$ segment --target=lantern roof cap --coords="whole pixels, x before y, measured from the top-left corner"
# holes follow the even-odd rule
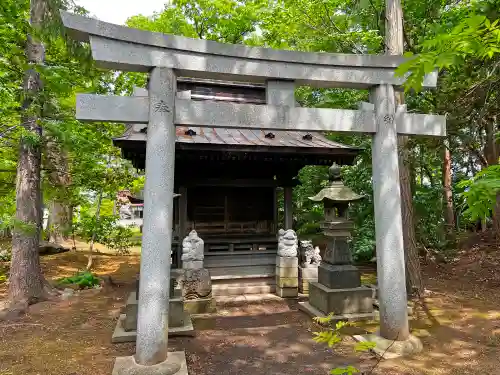
[[[312,197],[309,197],[310,200],[318,202],[325,200],[329,200],[335,202],[343,202],[347,203],[359,200],[365,197],[364,195],[360,195],[356,193],[350,188],[344,185],[341,179],[341,167],[335,163],[329,168],[329,185],[321,190],[319,193]]]

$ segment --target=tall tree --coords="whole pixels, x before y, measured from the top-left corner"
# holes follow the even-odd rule
[[[410,171],[411,155],[408,145],[408,136],[398,136],[399,152],[399,167],[402,210],[404,248],[405,252],[407,290],[410,295],[413,291],[421,292],[423,289],[421,278],[421,271],[415,235],[415,230],[413,206],[412,180]],[[386,53],[390,55],[404,55],[404,48],[403,12],[401,4],[401,0],[386,0],[386,22],[385,33]],[[396,94],[396,102],[400,105],[404,104],[404,94],[400,92]]]
[[[71,200],[68,196],[68,190],[71,184],[71,177],[68,159],[68,153],[54,136],[50,136],[45,138],[45,158],[48,171],[48,177],[50,184],[56,188],[50,199],[49,210],[49,215],[47,224],[48,232],[48,241],[55,243],[61,243],[68,238],[71,231],[73,212],[73,208]]]
[[[22,126],[24,130],[20,143],[16,185],[16,212],[12,242],[12,256],[9,282],[9,298],[11,302],[31,304],[48,297],[49,287],[44,278],[41,271],[38,250],[42,217],[41,210],[41,191],[40,187],[41,153],[40,99],[43,88],[38,69],[43,65],[45,58],[44,46],[39,38],[48,9],[48,3],[44,0],[31,0],[30,7],[30,21],[31,29],[26,42],[26,53],[28,68],[25,73],[23,88],[24,95],[22,105]]]
[[[475,176],[460,186],[469,188],[462,194],[469,208],[464,212],[471,215],[472,219],[484,219],[493,213],[493,223],[500,240],[500,180],[498,172],[498,142],[495,138],[495,134],[498,130],[497,115],[499,108],[498,95],[500,87],[499,82],[500,50],[498,46],[498,36],[500,32],[500,2],[496,0],[483,0],[471,2],[460,2],[442,12],[441,21],[421,44],[419,55],[401,66],[400,73],[412,71],[407,83],[409,87],[420,89],[419,83],[424,75],[436,68],[440,70],[441,93],[439,104],[441,112],[448,112],[448,133],[453,137],[463,155],[467,155],[467,179],[479,169],[484,168]],[[455,162],[464,163],[458,157]]]
[[[452,178],[452,161],[449,143],[445,142],[443,146],[443,160],[442,175],[443,187],[444,207],[444,211],[445,227],[446,237],[448,241],[454,241],[455,222],[455,218],[453,201]]]

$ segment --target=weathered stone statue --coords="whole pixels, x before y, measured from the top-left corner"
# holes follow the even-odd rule
[[[286,230],[280,229],[278,233],[279,237],[278,238],[278,256],[283,257],[297,257],[298,243],[298,239],[296,234],[294,230],[290,229]]]
[[[301,240],[300,243],[300,254],[301,266],[305,268],[314,267],[318,267],[322,259],[320,255],[320,250],[318,246],[314,247],[313,248],[312,241],[308,240]]]
[[[200,238],[194,229],[184,239],[182,243],[182,261],[183,275],[179,280],[179,285],[182,291],[182,296],[184,300],[184,308],[191,314],[209,313],[215,311],[215,301],[212,295],[212,286],[210,273],[208,269],[203,268],[204,252],[204,241]]]
[[[203,261],[204,257],[204,241],[200,238],[195,230],[192,230],[189,235],[185,237],[182,243],[182,256],[181,258],[183,262]]]

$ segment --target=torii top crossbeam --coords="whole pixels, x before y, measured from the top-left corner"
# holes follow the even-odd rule
[[[226,80],[240,80],[248,82],[264,82],[269,79],[293,80],[298,85],[328,88],[334,87],[367,88],[381,84],[401,85],[404,81],[404,77],[394,77],[394,71],[406,58],[399,56],[318,53],[289,51],[227,44],[145,31],[112,24],[62,11],[62,21],[73,37],[81,41],[90,41],[93,57],[100,67],[117,70],[147,72],[154,67],[165,67],[175,69],[179,75]],[[437,74],[432,72],[424,78],[423,87],[432,88],[436,86]]]

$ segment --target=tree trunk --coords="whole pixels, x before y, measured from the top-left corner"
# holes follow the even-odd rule
[[[411,190],[411,174],[409,169],[411,164],[410,155],[410,151],[407,146],[408,136],[398,136],[399,150],[399,162],[400,184],[402,203],[403,237],[405,250],[406,278],[407,290],[410,295],[413,291],[423,292],[423,287],[421,279],[421,272],[415,236],[413,205],[413,198]],[[391,55],[402,55],[404,51],[403,16],[401,0],[387,0],[386,5],[386,25],[385,32],[386,54]],[[403,93],[396,93],[396,102],[400,105],[404,104],[404,97]]]
[[[409,148],[407,147],[408,137],[404,136],[398,136],[399,152],[399,166],[400,184],[402,204],[403,239],[405,250],[406,276],[406,281],[407,291],[409,295],[415,292],[423,292],[423,286],[421,278],[421,272],[420,263],[416,241],[414,220],[413,199],[411,188],[411,175],[409,165],[411,157]]]
[[[48,241],[55,243],[61,243],[68,239],[71,233],[72,219],[72,212],[73,208],[65,202],[61,202],[56,200],[50,202],[49,210],[49,214],[48,227],[49,231]]]
[[[71,198],[68,193],[68,189],[71,184],[71,180],[68,162],[67,158],[67,154],[53,137],[46,137],[46,145],[45,149],[47,169],[49,170],[49,180],[56,193],[51,200],[49,209],[48,232],[48,238],[50,242],[60,243],[68,239],[71,232],[72,222],[72,207],[70,202]]]
[[[444,209],[445,226],[445,230],[447,241],[454,241],[455,237],[455,222],[453,202],[452,185],[451,158],[451,156],[448,143],[446,141],[444,145],[443,168],[442,167],[443,175],[443,187]]]
[[[9,282],[8,298],[11,303],[17,303],[32,304],[49,297],[49,288],[41,272],[39,253],[39,239],[42,221],[40,177],[41,163],[41,130],[38,117],[37,100],[42,87],[41,79],[35,67],[44,63],[44,49],[42,43],[28,35],[26,47],[27,59],[30,66],[25,73],[23,88],[24,96],[22,104],[22,123],[29,137],[25,135],[21,138],[17,171],[16,188],[16,212],[12,243],[12,255]],[[41,29],[46,3],[42,0],[31,0],[31,24],[34,29]]]
[[[499,191],[496,195],[496,203],[493,214],[493,230],[495,234],[498,243],[500,244],[500,193]]]
[[[489,166],[490,165],[495,165],[499,163],[500,152],[500,148],[496,139],[497,121],[496,116],[492,119],[486,121],[486,127],[485,125],[486,133],[485,155]],[[493,208],[492,219],[492,224],[493,230],[498,241],[500,241],[500,191],[496,196],[496,202]],[[483,226],[486,228],[486,225]]]
[[[86,269],[89,270],[92,268],[93,264],[93,249],[95,241],[96,236],[96,232],[94,229],[89,245],[89,250],[88,261]],[[101,189],[98,198],[95,217],[96,219],[96,225],[98,225],[100,217],[100,212],[103,194],[103,189]]]

